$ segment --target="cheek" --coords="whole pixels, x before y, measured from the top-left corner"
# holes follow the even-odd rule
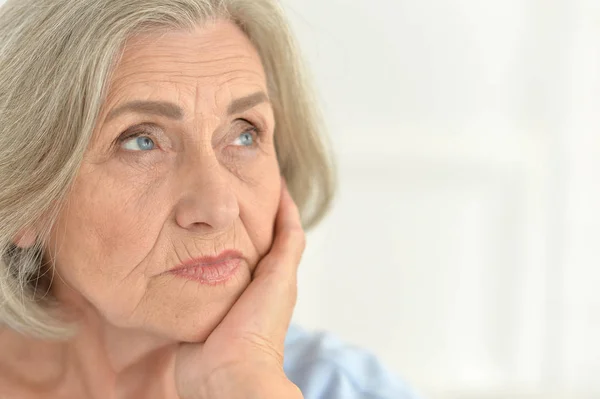
[[[265,255],[270,248],[273,238],[273,228],[279,205],[281,186],[281,180],[276,163],[267,170],[263,169],[266,173],[261,174],[261,179],[255,184],[246,188],[244,193],[240,198],[240,217],[252,243],[261,257]]]
[[[63,211],[58,222],[53,231],[49,250],[51,257],[55,259],[57,269],[64,280],[94,302],[99,301],[106,297],[107,291],[112,292],[127,280],[128,285],[136,286],[134,269],[148,254],[160,230],[157,215],[151,212],[153,197],[133,185],[122,187],[116,184],[110,184],[111,180],[105,177],[96,180],[103,183],[77,182],[70,195],[67,207]]]

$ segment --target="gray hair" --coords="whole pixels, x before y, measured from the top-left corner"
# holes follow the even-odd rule
[[[273,0],[8,0],[0,10],[0,323],[21,332],[45,338],[66,337],[72,329],[60,316],[59,308],[49,293],[50,285],[42,283],[46,273],[52,273],[52,267],[46,267],[42,255],[50,234],[76,175],[103,105],[110,76],[121,55],[125,41],[134,34],[156,29],[190,29],[201,23],[222,18],[233,21],[245,32],[260,54],[266,74],[276,122],[275,143],[281,171],[300,210],[305,228],[311,227],[320,220],[328,208],[334,192],[334,172],[322,134],[319,116],[296,46],[280,6]],[[33,248],[18,248],[14,239],[24,227],[42,226]]]

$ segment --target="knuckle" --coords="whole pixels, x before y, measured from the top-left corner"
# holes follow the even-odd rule
[[[302,249],[306,246],[306,236],[304,230],[299,226],[295,226],[289,228],[285,230],[285,241],[298,247]]]
[[[299,240],[299,246],[302,252],[303,252],[306,247],[307,243],[306,236],[303,230],[302,233],[302,234]]]

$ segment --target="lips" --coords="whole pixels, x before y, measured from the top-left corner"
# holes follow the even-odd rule
[[[190,259],[170,270],[168,273],[180,277],[199,282],[204,284],[213,285],[223,283],[231,278],[235,274],[243,260],[242,254],[238,251],[232,250],[227,250],[214,257],[203,257]]]

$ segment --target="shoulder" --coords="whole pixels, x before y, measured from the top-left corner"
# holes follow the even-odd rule
[[[346,344],[331,334],[324,332],[311,333],[297,326],[291,325],[286,339],[284,368],[288,378],[300,388],[304,395],[305,399],[417,399],[417,397],[404,382],[383,366],[377,358],[367,351]]]

